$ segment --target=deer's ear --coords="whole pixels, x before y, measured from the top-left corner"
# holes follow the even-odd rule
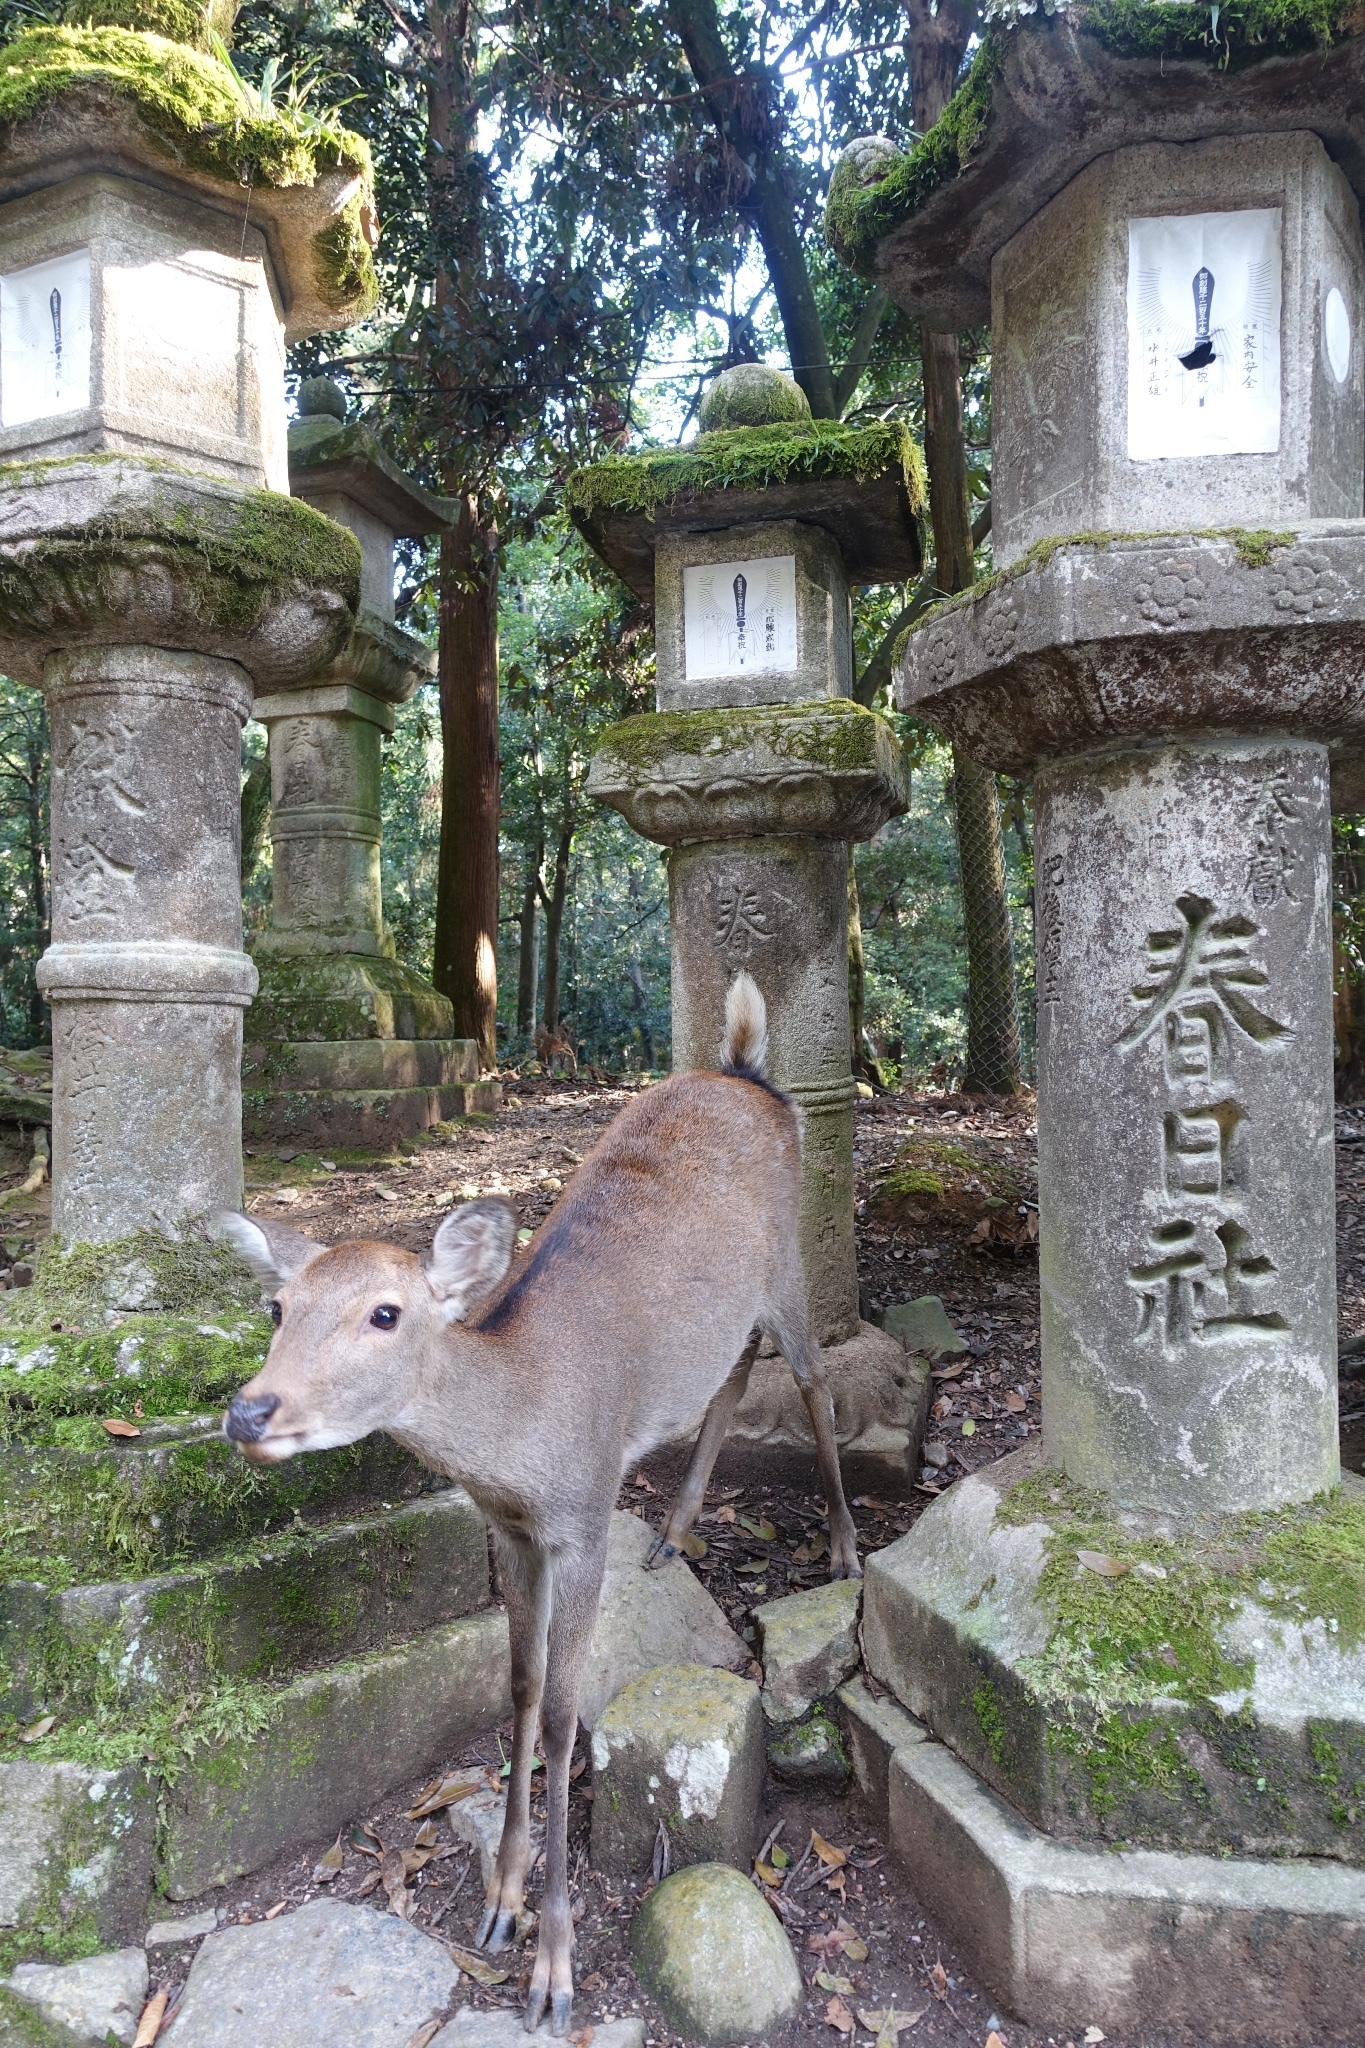
[[[264,1223],[237,1212],[218,1212],[211,1219],[211,1235],[231,1244],[266,1290],[271,1292],[293,1277],[328,1248],[297,1231],[278,1223]]]
[[[423,1264],[424,1273],[440,1304],[445,1322],[464,1320],[473,1305],[495,1287],[505,1274],[511,1258],[517,1227],[517,1212],[511,1203],[489,1198],[464,1204],[442,1222]]]

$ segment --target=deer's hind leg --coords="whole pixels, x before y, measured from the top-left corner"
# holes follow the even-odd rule
[[[793,1372],[811,1424],[826,1501],[829,1529],[831,1578],[861,1577],[856,1532],[845,1496],[837,1446],[835,1410],[819,1347],[810,1335],[804,1304],[804,1283],[798,1280],[799,1293],[774,1314],[773,1336]]]
[[[709,1404],[685,1477],[672,1504],[665,1526],[647,1557],[647,1568],[658,1568],[681,1551],[700,1511],[711,1472],[735,1411],[744,1395],[762,1333],[755,1327],[732,1370]]]
[[[503,1833],[474,1946],[496,1951],[510,1941],[523,1900],[531,1853],[530,1790],[536,1739],[546,1681],[547,1653],[552,1591],[552,1561],[547,1553],[525,1539],[493,1526],[500,1581],[508,1612],[514,1721],[512,1751]]]

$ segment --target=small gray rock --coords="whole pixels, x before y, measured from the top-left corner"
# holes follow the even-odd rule
[[[134,2039],[148,1986],[148,1961],[142,1948],[126,1948],[62,1966],[21,1963],[7,1981],[10,1989],[35,2007],[49,2025],[65,2028],[75,2042],[105,2048],[110,2034],[126,2048]]]
[[[324,1898],[273,1921],[221,1929],[204,1940],[192,1967],[180,2013],[162,2038],[161,2048],[261,2048],[267,2043],[296,2048],[405,2048],[414,2031],[443,2012],[456,1987],[460,1974],[442,1944],[396,1917]]]
[[[548,2020],[542,2023],[534,2036],[527,2036],[521,2012],[479,2010],[468,2006],[461,2009],[434,2039],[431,2048],[527,2048],[528,2041],[540,2041],[548,2044],[554,2039]],[[644,2021],[635,2016],[591,2027],[592,2048],[644,2048]]]
[[[149,1949],[188,1944],[216,1931],[220,1917],[217,1909],[210,1909],[199,1914],[176,1919],[159,1921],[150,1926],[145,1937],[145,1946]]]
[[[673,1665],[647,1673],[622,1690],[600,1718],[593,1733],[593,1800],[591,1842],[592,1866],[603,1871],[650,1871],[660,1824],[667,1830],[672,1864],[717,1859],[746,1867],[756,1842],[763,1771],[763,1720],[757,1685],[731,1674],[697,1665]]]
[[[763,1709],[771,1721],[784,1722],[804,1717],[813,1701],[832,1693],[859,1664],[857,1629],[862,1587],[857,1580],[838,1580],[764,1604],[754,1610],[754,1619],[760,1629],[764,1670]]]
[[[496,1790],[490,1786],[455,1804],[447,1810],[451,1832],[455,1839],[477,1850],[479,1856],[481,1881],[485,1889],[491,1881],[504,1827],[507,1801],[505,1791]],[[533,1856],[544,1843],[544,1826],[532,1819],[532,1846]]]
[[[705,1862],[677,1872],[658,1887],[635,1916],[631,1931],[631,1955],[638,1975],[679,2033],[710,2048],[759,2041],[800,2009],[804,1991],[801,1973],[784,1929],[752,1883],[730,1866]]]
[[[745,1660],[747,1653],[718,1606],[679,1557],[656,1571],[646,1571],[645,1560],[655,1540],[655,1531],[640,1518],[618,1511],[611,1518],[605,1574],[594,1631],[579,1690],[579,1718],[589,1732],[606,1705],[634,1678],[661,1665],[687,1663],[723,1667]]]
[[[787,1726],[768,1745],[767,1757],[770,1770],[780,1782],[794,1786],[836,1791],[844,1789],[850,1775],[849,1761],[837,1727],[822,1710],[817,1708],[807,1719]]]
[[[904,1303],[896,1304],[880,1312],[878,1319],[881,1327],[900,1340],[907,1352],[956,1356],[966,1353],[969,1347],[948,1317],[939,1297],[927,1296]]]

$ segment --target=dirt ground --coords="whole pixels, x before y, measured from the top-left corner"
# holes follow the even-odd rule
[[[892,1542],[958,1474],[1005,1454],[1038,1429],[1038,1311],[1032,1106],[959,1097],[896,1095],[860,1104],[857,1116],[859,1263],[865,1310],[934,1292],[970,1345],[960,1369],[945,1360],[928,1437],[934,1449],[910,1501],[857,1498],[852,1505],[864,1552]],[[774,2037],[775,2048],[830,2048],[842,2035],[827,2013],[835,1995],[855,2014],[895,2006],[911,2040],[946,2048],[984,2048],[993,2031],[1006,2048],[1081,2048],[1105,2038],[1080,2022],[1075,2036],[1038,2034],[1004,2016],[923,1913],[854,1790],[840,1796],[770,1789],[766,1829],[781,1825],[780,1845],[799,1857],[813,1829],[847,1853],[847,1865],[797,1893],[787,1922],[810,1987],[804,2011]],[[247,1159],[248,1207],[325,1239],[379,1235],[419,1250],[449,1205],[479,1193],[507,1193],[533,1229],[632,1088],[608,1083],[513,1082],[496,1123],[446,1127],[434,1140],[383,1160],[326,1160],[285,1147],[257,1146]],[[821,1496],[792,1487],[717,1484],[697,1528],[708,1550],[692,1567],[742,1633],[754,1603],[820,1581]],[[590,1771],[581,1741],[571,1803],[571,1852],[578,1919],[576,2029],[639,2012],[652,2048],[678,2041],[631,1973],[627,1937],[638,1890],[589,1869]],[[1343,1450],[1355,1470],[1365,1466],[1365,1112],[1347,1109],[1338,1119],[1338,1278],[1341,1310]],[[343,1867],[328,1885],[333,1895],[389,1909],[374,1857],[350,1840],[401,1850],[413,1847],[421,1821],[407,1817],[426,1779],[378,1805],[342,1834]],[[413,1877],[407,1905],[412,1922],[466,1947],[481,1910],[479,1876],[464,1848],[432,1860]],[[325,1841],[176,1912],[216,1905],[229,1920],[252,1921],[321,1893],[313,1868],[330,1843]],[[0,1154],[0,1212],[7,1257],[25,1259],[46,1228],[46,1189],[20,1196],[28,1147]],[[885,1174],[906,1159],[955,1159],[967,1189],[960,1204],[886,1203]],[[516,2005],[530,1961],[526,1942],[493,1961],[500,1983],[461,1982],[459,2002]],[[677,1468],[659,1459],[627,1477],[619,1505],[656,1523]],[[501,1767],[511,1725],[446,1760],[445,1768]],[[1109,2048],[1192,2048],[1191,2037],[1108,2035]],[[182,1983],[193,1951],[162,1967],[165,1982]],[[874,2038],[859,2022],[853,2048]],[[817,1984],[820,1972],[850,1989]],[[439,1842],[452,1840],[438,1815]]]

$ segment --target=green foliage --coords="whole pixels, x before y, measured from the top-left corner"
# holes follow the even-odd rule
[[[45,702],[39,693],[0,676],[0,1044],[11,1047],[35,1046],[46,1034],[45,1008],[33,978],[37,960],[49,940],[49,734]]]

